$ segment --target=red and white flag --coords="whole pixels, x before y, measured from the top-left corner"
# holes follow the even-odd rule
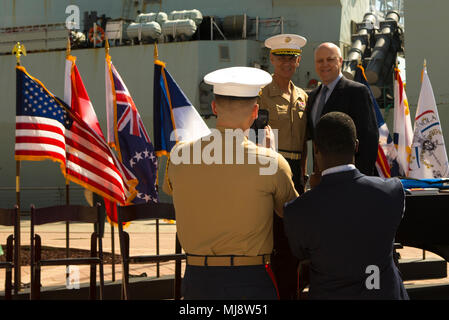
[[[107,145],[95,112],[76,65],[76,58],[68,54],[66,61],[65,74],[65,81],[64,100],[71,108],[84,121],[96,132],[103,142]],[[136,179],[132,172],[129,171],[108,147],[110,152],[115,166],[116,166],[124,180],[125,193],[126,199],[135,193],[134,187],[136,184]],[[113,222],[117,222],[117,213],[113,203],[108,203],[105,198],[105,205],[108,216]],[[85,173],[91,175],[93,173],[87,172]],[[94,174],[90,178],[95,179]]]

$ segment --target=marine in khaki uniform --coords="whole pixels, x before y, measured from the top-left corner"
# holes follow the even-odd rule
[[[294,85],[291,79],[300,63],[301,57],[301,49],[306,43],[306,39],[298,35],[290,34],[280,34],[267,39],[264,45],[270,49],[270,61],[274,68],[273,81],[262,89],[262,93],[258,100],[259,108],[268,110],[269,114],[269,124],[271,128],[278,130],[278,152],[286,158],[292,169],[294,182],[297,190],[304,188],[305,165],[307,156],[306,135],[307,120],[305,109],[308,97],[304,90]]]
[[[262,89],[262,93],[258,100],[260,108],[268,110],[270,128],[278,130],[278,152],[286,158],[292,170],[295,187],[300,194],[304,192],[307,151],[306,129],[307,125],[307,119],[305,109],[308,97],[304,90],[295,86],[291,80],[301,60],[301,48],[308,42],[304,37],[292,34],[281,34],[266,39],[265,46],[270,48],[270,61],[274,68],[273,81]],[[274,245],[273,268],[278,284],[281,299],[295,299],[297,292],[297,270],[298,260],[291,252],[285,234],[282,219],[274,216]]]
[[[305,108],[307,101],[307,95],[301,88],[297,87],[290,80],[289,84],[291,95],[289,96],[282,91],[274,81],[263,88],[261,96],[258,98],[259,108],[269,110],[269,124],[272,129],[278,129],[278,152],[283,155],[287,160],[298,161],[297,174],[299,186],[304,186],[303,177],[305,174],[305,165],[307,149],[305,144],[306,134],[306,127],[307,121],[306,119]]]
[[[212,130],[211,134],[199,140],[188,142],[179,142],[171,151],[164,191],[172,195],[176,213],[178,238],[187,256],[187,263],[182,286],[184,299],[277,299],[277,294],[270,267],[270,257],[273,247],[272,217],[273,211],[282,216],[284,203],[296,198],[298,194],[294,188],[291,171],[286,160],[272,149],[261,147],[248,140],[247,133],[258,113],[257,96],[261,86],[271,82],[271,76],[264,71],[254,68],[237,67],[218,70],[205,76],[205,82],[213,85],[215,97],[212,103],[212,110],[217,116],[217,129]],[[270,130],[268,126],[265,133],[270,137]]]

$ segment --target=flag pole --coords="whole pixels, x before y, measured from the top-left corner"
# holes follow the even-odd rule
[[[105,56],[107,57],[109,54],[109,44],[107,35],[105,35]]]
[[[158,55],[157,40],[154,44],[154,61],[158,60]],[[159,181],[158,183],[159,176],[158,171],[159,171],[157,167],[156,174],[156,189],[158,192],[159,188]],[[159,155],[158,158],[160,158]],[[153,111],[154,114],[154,109]],[[154,106],[152,107],[154,108]]]
[[[426,59],[424,59],[423,65],[423,69],[421,73],[421,83],[423,82],[424,70],[425,72],[426,66]],[[422,253],[422,259],[425,260],[426,258],[426,252],[423,248]]]
[[[157,42],[155,42],[154,45],[154,60],[157,60],[158,58],[158,53]]]
[[[156,233],[156,255],[160,255],[160,248],[159,229],[160,225],[159,223],[159,219],[156,219],[155,223]],[[157,42],[155,42],[154,45],[154,60],[155,62],[158,58],[158,53]],[[159,190],[159,186],[158,177],[159,179],[158,170],[160,168],[157,168],[156,173],[156,187],[157,193]],[[161,263],[157,262],[156,267],[156,277],[159,278],[160,276],[160,264]]]
[[[70,225],[69,221],[66,221],[66,258],[68,259],[70,256],[70,240],[69,236],[70,230]],[[70,183],[69,179],[66,178],[65,190],[66,200],[66,205],[70,205]],[[70,35],[69,35],[67,39],[66,55],[66,59],[69,55],[70,57],[71,52]],[[67,265],[66,268],[66,283],[69,283],[69,279],[70,275],[69,265]]]
[[[20,261],[21,253],[21,248],[20,225],[20,214],[21,210],[20,197],[20,160],[16,160],[16,204],[18,208],[16,217],[17,221],[16,222],[17,229],[15,230],[14,247],[14,294],[16,294],[20,291],[21,279],[21,265]],[[26,49],[24,45],[19,42],[18,41],[11,52],[16,56],[16,65],[20,67],[20,59],[21,55],[26,56]],[[18,103],[18,92],[16,92],[16,106]],[[16,90],[18,90],[17,85],[16,86]]]
[[[70,250],[69,245],[70,241],[69,239],[70,225],[69,221],[66,221],[66,258],[70,258]],[[66,177],[66,205],[70,205],[70,182]],[[70,37],[67,38],[66,57],[69,57],[71,53],[71,48]],[[67,267],[66,272],[67,279],[69,276],[69,272]]]
[[[110,223],[111,229],[111,242],[112,264],[112,280],[114,283],[115,279],[115,250],[114,231],[114,224],[112,223]],[[105,35],[105,54],[106,64],[107,62],[108,64],[107,59],[109,55],[109,48],[110,50],[108,38],[106,34]],[[118,211],[117,209],[117,213],[118,215]]]
[[[421,72],[421,85],[423,81],[424,72],[426,69],[426,59],[424,59],[423,66],[423,68]]]

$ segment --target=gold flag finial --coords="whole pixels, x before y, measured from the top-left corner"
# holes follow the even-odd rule
[[[12,54],[16,56],[17,61],[17,65],[20,65],[20,59],[21,55],[27,56],[26,55],[26,49],[24,45],[19,42],[17,42],[12,51]]]
[[[105,35],[105,55],[108,56],[109,54],[109,49],[110,49],[107,35]]]
[[[70,54],[71,56],[71,47],[70,36],[68,36],[67,40],[66,53],[67,58]]]
[[[421,72],[421,82],[422,84],[423,80],[424,73],[426,69],[426,59],[424,59],[423,68]]]
[[[154,45],[154,60],[157,60],[158,59],[158,55],[157,42],[155,42]]]

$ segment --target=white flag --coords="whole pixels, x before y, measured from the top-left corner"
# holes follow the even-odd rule
[[[394,91],[394,133],[393,138],[395,146],[397,150],[397,161],[399,165],[399,174],[402,176],[408,176],[409,162],[410,161],[411,147],[413,137],[413,133],[408,102],[399,69],[395,68]]]
[[[409,177],[420,179],[445,178],[448,177],[449,171],[448,160],[439,117],[433,91],[427,72],[425,65],[422,74],[422,82],[415,119],[413,143],[412,144],[412,151],[410,164]]]

